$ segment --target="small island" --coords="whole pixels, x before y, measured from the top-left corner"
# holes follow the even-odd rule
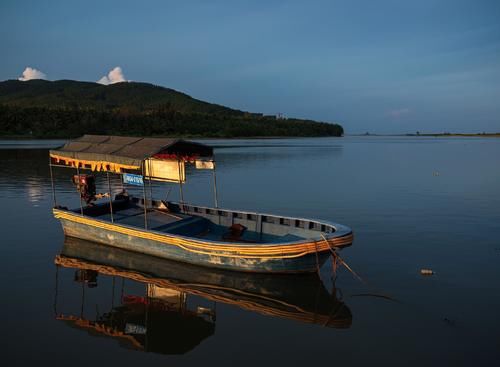
[[[26,81],[8,80],[0,83],[0,137],[58,138],[70,138],[89,133],[115,135],[198,137],[225,138],[248,137],[300,137],[343,136],[344,130],[340,124],[292,118],[285,118],[280,114],[276,116],[242,111],[198,100],[175,90],[147,83],[125,82],[108,85],[102,85],[97,83],[68,80],[51,81],[43,80],[32,80]]]

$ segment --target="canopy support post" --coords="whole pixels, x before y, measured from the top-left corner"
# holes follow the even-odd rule
[[[109,195],[109,202],[110,210],[111,222],[114,223],[113,211],[112,198],[111,187],[110,180],[109,171],[107,171],[107,180]]]
[[[49,168],[50,172],[51,184],[53,200],[54,208],[57,206],[56,197],[55,187],[53,175],[53,171],[51,158],[49,155]]]
[[[58,294],[59,270],[59,265],[56,265],[55,282],[54,302],[53,306],[54,308],[54,315],[57,316],[58,316],[57,310],[58,300]]]
[[[179,179],[179,184],[180,196],[181,206],[184,212],[184,200],[182,184],[182,178],[180,160],[178,160]]]
[[[216,169],[216,164],[214,160],[213,162],[213,184],[214,200],[215,208],[218,208],[218,197],[217,188]]]
[[[148,159],[148,163],[149,179],[148,178],[149,186],[150,195],[151,203],[152,208],[153,206],[153,198],[152,181],[152,170],[151,159]]]
[[[143,191],[144,209],[144,221],[145,229],[148,229],[147,214],[146,192],[145,182],[144,182],[146,177],[145,172],[145,161],[143,161],[142,166],[143,184]]]
[[[111,303],[111,309],[115,308],[114,307],[115,291],[115,276],[113,276],[112,279],[112,286]]]
[[[79,190],[80,207],[81,214],[83,217],[83,211],[82,198],[81,193]],[[78,162],[76,168],[78,179],[78,186],[80,186],[80,175],[79,164]]]
[[[85,297],[85,282],[82,281],[81,284],[82,284],[82,288],[81,305],[80,318],[84,319],[83,318],[84,311]]]

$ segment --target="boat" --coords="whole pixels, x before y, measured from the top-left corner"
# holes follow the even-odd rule
[[[345,303],[337,297],[337,290],[328,292],[318,274],[267,274],[229,271],[191,265],[111,247],[104,253],[100,244],[70,237],[66,237],[61,250],[54,260],[57,269],[54,306],[55,318],[73,327],[88,331],[90,335],[106,336],[114,339],[127,348],[165,354],[183,354],[193,349],[205,339],[215,334],[217,313],[224,309],[216,306],[221,303],[266,316],[302,323],[337,329],[350,329],[352,322],[352,313]],[[69,275],[76,286],[81,286],[81,305],[76,305],[74,293],[67,289],[60,291],[59,284]],[[106,287],[111,295],[111,309],[108,308],[110,298],[104,291],[92,292],[96,295],[106,295],[101,302],[92,297],[90,288]],[[92,298],[92,307],[86,308],[85,299]],[[74,275],[64,273],[60,269],[74,269]],[[142,285],[144,290],[142,294],[135,283]],[[107,312],[96,314],[96,308]],[[77,313],[67,312],[71,309],[78,309]]]
[[[352,244],[353,236],[351,229],[344,225],[327,221],[220,208],[218,204],[216,164],[212,147],[192,141],[166,138],[148,138],[96,135],[85,135],[49,152],[54,205],[53,214],[61,223],[66,236],[97,242],[109,246],[190,264],[235,271],[263,273],[305,273],[318,272],[327,259],[341,249]],[[191,168],[212,170],[213,177],[214,207],[191,204],[184,200],[183,187],[186,183],[187,165]],[[53,169],[61,167],[73,169],[72,180],[79,195],[80,207],[69,209],[57,203]],[[152,198],[152,182],[178,183],[180,200],[176,202]],[[110,174],[120,175],[125,189],[117,193],[111,193]],[[100,194],[96,192],[96,175],[106,175],[108,192]],[[126,188],[131,185],[142,189],[142,195],[131,195]]]

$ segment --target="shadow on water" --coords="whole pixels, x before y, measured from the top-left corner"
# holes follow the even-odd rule
[[[352,321],[352,314],[346,305],[328,292],[317,275],[302,275],[298,276],[253,274],[221,271],[184,264],[108,247],[104,251],[101,245],[67,236],[60,254],[55,259],[57,270],[54,308],[55,318],[95,336],[107,336],[115,339],[124,347],[150,352],[165,354],[183,354],[193,349],[204,340],[215,333],[217,303],[223,303],[264,315],[333,328],[350,328]],[[61,268],[73,270],[73,288],[80,288],[80,307],[73,305],[74,313],[67,313],[65,306],[71,307],[71,301],[66,303],[59,291]],[[99,296],[94,305],[87,294],[98,288],[106,277],[112,277],[111,286]],[[110,295],[112,300],[109,310],[101,314],[98,307],[109,300]],[[118,305],[113,304],[118,297]]]

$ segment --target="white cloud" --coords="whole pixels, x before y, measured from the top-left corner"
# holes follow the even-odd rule
[[[105,75],[96,82],[100,84],[107,85],[121,82],[125,82],[128,80],[126,80],[121,67],[117,66],[111,70],[106,77]]]
[[[26,67],[22,74],[23,75],[17,79],[21,81],[26,81],[36,79],[46,79],[46,74],[34,68],[28,67]]]

